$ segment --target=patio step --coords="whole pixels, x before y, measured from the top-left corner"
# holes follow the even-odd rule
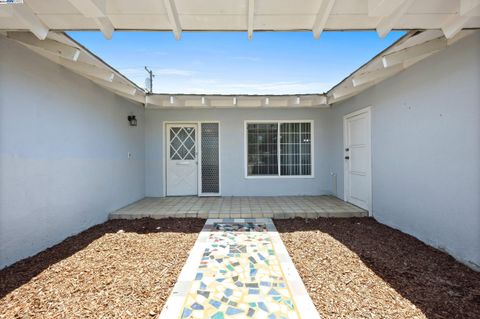
[[[368,217],[368,212],[358,207],[332,196],[289,196],[267,197],[190,197],[177,197],[145,198],[109,214],[109,219],[125,219],[152,218],[156,219],[171,218],[261,218],[287,219],[298,217],[303,218],[336,217],[340,218],[357,217]]]

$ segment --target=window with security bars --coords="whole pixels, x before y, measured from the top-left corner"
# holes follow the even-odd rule
[[[247,176],[312,176],[311,132],[312,126],[310,122],[285,122],[262,123],[247,123],[246,127],[247,141]]]

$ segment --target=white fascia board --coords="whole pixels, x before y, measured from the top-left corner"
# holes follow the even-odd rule
[[[58,62],[59,64],[65,67],[81,74],[96,78],[108,82],[112,82],[114,78],[114,72],[100,68],[94,65],[77,61],[75,62],[59,57]]]
[[[372,82],[380,79],[384,79],[393,75],[405,69],[403,64],[397,64],[390,67],[378,69],[373,71],[367,72],[353,76],[352,81],[353,86],[356,87],[360,86],[364,84]]]
[[[385,68],[390,67],[394,65],[402,63],[408,60],[444,49],[447,45],[447,40],[444,38],[439,38],[427,42],[410,47],[404,49],[399,51],[384,55],[382,58],[382,62]]]
[[[90,80],[96,83],[109,89],[115,90],[131,96],[135,96],[137,94],[137,90],[135,87],[118,82],[112,81],[113,82],[105,81],[92,77],[87,76]]]
[[[60,57],[74,61],[77,61],[81,51],[78,48],[67,45],[47,38],[43,40],[40,40],[36,37],[29,33],[25,32],[8,32],[7,37],[28,46],[32,46],[46,51],[50,53],[54,54]]]

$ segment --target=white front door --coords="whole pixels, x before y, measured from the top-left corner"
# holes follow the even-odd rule
[[[344,187],[345,201],[349,202],[371,212],[371,140],[370,117],[370,108],[366,108],[348,115],[344,117],[344,172],[345,180]]]
[[[178,196],[197,195],[198,184],[197,180],[198,176],[197,145],[197,124],[166,124],[167,142],[167,163],[166,167],[167,183],[167,196]]]

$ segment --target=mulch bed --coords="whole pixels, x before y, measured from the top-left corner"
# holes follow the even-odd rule
[[[416,239],[371,220],[357,219],[280,220],[274,221],[284,242],[316,306],[323,318],[480,318],[480,274],[458,263],[451,257],[425,245]],[[0,318],[154,318],[159,314],[204,223],[201,219],[170,219],[162,220],[143,219],[139,220],[114,220],[91,228],[51,248],[0,271]]]
[[[140,220],[113,220],[91,228],[33,257],[26,259],[0,271],[0,318],[154,318],[161,310],[172,288],[205,221],[198,219],[173,219],[163,220],[144,219]]]
[[[316,307],[324,318],[480,318],[480,274],[455,261],[452,257],[424,244],[415,238],[366,218],[351,218],[353,219],[276,220],[275,224],[303,280]]]

